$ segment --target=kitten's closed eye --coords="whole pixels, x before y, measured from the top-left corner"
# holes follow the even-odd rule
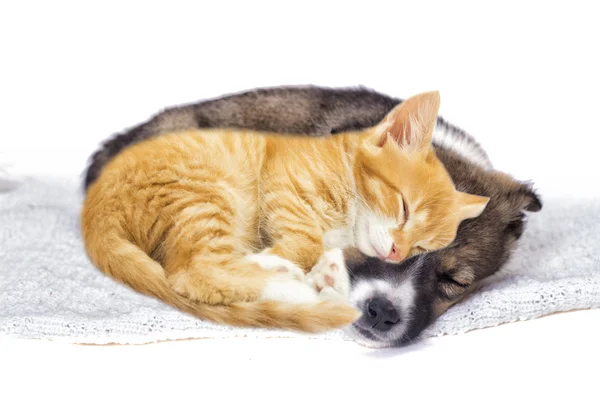
[[[407,220],[408,220],[409,216],[408,206],[406,201],[404,197],[401,194],[401,199],[403,211],[403,219],[405,224]]]
[[[398,214],[396,221],[398,225],[397,227],[398,231],[403,229],[408,220],[409,216],[408,204],[402,193],[397,194],[397,199],[399,206],[397,210]]]

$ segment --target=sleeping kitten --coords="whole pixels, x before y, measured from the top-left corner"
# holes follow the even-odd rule
[[[364,254],[397,263],[409,256],[443,248],[453,242],[460,221],[477,217],[484,210],[489,198],[456,191],[453,182],[430,145],[439,106],[439,93],[431,92],[412,97],[396,107],[376,126],[358,132],[342,133],[325,138],[292,137],[247,131],[205,130],[184,131],[144,141],[124,150],[106,166],[94,184],[89,187],[82,211],[82,227],[85,246],[89,256],[101,270],[137,290],[205,319],[241,326],[274,327],[316,332],[352,323],[359,314],[339,298],[326,301],[334,291],[324,290],[326,285],[338,289],[328,269],[316,264],[325,251],[333,247],[356,247]],[[315,265],[319,267],[305,284],[305,276]]]

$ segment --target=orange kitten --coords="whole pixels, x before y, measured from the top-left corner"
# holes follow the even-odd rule
[[[82,228],[86,249],[92,261],[105,273],[143,293],[152,295],[180,309],[205,319],[237,326],[272,327],[317,332],[349,324],[358,317],[358,312],[340,296],[309,283],[305,276],[328,249],[353,246],[367,254],[398,262],[410,255],[447,246],[454,238],[461,220],[478,216],[486,206],[488,198],[458,192],[430,145],[439,106],[439,93],[429,92],[410,98],[392,110],[380,124],[365,131],[341,134],[325,138],[293,137],[221,129],[179,132],[135,144],[115,157],[88,191],[82,212]]]

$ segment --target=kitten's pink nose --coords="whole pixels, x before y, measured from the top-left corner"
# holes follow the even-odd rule
[[[390,252],[386,259],[392,261],[399,261],[403,260],[406,256],[406,252],[400,251],[397,246],[393,244]]]

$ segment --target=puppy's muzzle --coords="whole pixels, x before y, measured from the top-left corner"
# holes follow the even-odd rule
[[[395,325],[401,321],[400,312],[396,308],[391,301],[381,296],[377,296],[366,301],[363,310],[363,315],[358,323],[362,328],[376,332],[385,332],[390,330]]]

